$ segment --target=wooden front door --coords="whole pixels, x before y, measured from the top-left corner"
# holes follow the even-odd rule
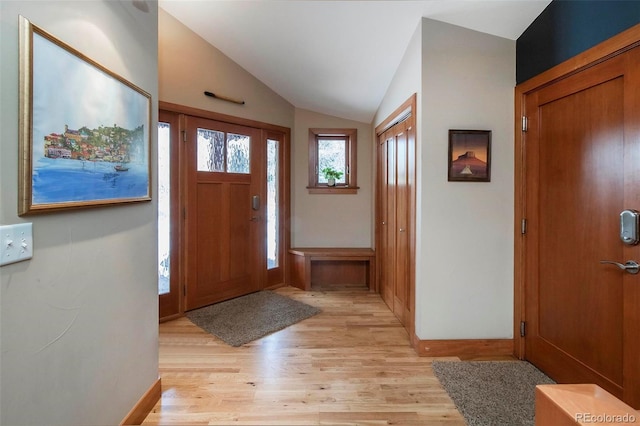
[[[524,243],[525,318],[526,322],[525,357],[557,381],[563,383],[596,383],[638,409],[640,402],[640,275],[633,275],[610,264],[602,264],[602,260],[624,263],[628,260],[640,261],[640,246],[624,245],[619,236],[620,213],[625,209],[640,209],[640,49],[637,48],[526,94],[524,100],[524,111],[528,119],[528,130],[524,137],[524,209],[527,225]]]
[[[266,280],[265,229],[265,195],[264,146],[261,142],[261,131],[254,128],[187,116],[186,121],[186,213],[186,282],[185,309],[189,310],[256,291],[261,289]]]

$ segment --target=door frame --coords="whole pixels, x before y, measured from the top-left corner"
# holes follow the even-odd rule
[[[514,322],[513,326],[514,344],[514,356],[520,359],[525,359],[525,339],[521,334],[521,325],[525,320],[525,264],[526,256],[523,230],[526,226],[525,217],[526,209],[525,198],[526,194],[525,165],[525,140],[523,126],[526,96],[530,93],[551,84],[580,72],[640,45],[640,23],[619,34],[556,66],[516,86],[514,99],[515,103],[515,142],[515,167],[514,246]]]
[[[375,128],[374,141],[374,163],[375,231],[375,245],[378,249],[382,240],[381,215],[381,208],[380,183],[378,177],[379,152],[378,148],[380,140],[384,133],[409,114],[413,120],[408,130],[412,137],[407,136],[407,144],[408,158],[407,167],[408,203],[408,232],[407,238],[409,243],[408,252],[408,303],[411,308],[405,326],[409,336],[411,346],[418,352],[419,340],[415,333],[415,292],[416,248],[416,215],[417,211],[416,192],[416,162],[418,137],[417,126],[417,94],[414,93]],[[376,249],[376,292],[380,293],[380,282],[381,262],[379,250]]]
[[[172,113],[208,119],[231,124],[261,129],[261,139],[265,140],[270,132],[275,132],[283,134],[282,153],[281,177],[280,229],[280,267],[282,271],[283,282],[272,285],[265,281],[261,289],[274,288],[289,284],[290,279],[288,251],[290,247],[291,177],[291,169],[290,165],[291,157],[291,129],[281,126],[200,109],[163,101],[159,101],[158,109]],[[183,174],[186,158],[185,152],[186,148],[185,143],[179,143],[178,157],[180,172],[178,188],[179,207],[178,212],[182,212],[178,233],[178,256],[179,283],[180,311],[178,316],[184,315],[185,309],[185,300],[183,296],[186,288],[185,281],[186,249],[187,245],[186,236],[186,226],[184,213],[186,209],[186,180]],[[183,139],[183,132],[185,128],[184,120],[180,118],[179,139]],[[176,318],[174,316],[160,321]],[[267,277],[267,270],[263,276]]]

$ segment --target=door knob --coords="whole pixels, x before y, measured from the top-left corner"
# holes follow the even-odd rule
[[[603,264],[612,264],[625,271],[631,274],[637,274],[640,270],[640,266],[637,262],[633,260],[629,260],[624,263],[626,264],[622,264],[617,262],[605,260],[601,260],[600,263]]]

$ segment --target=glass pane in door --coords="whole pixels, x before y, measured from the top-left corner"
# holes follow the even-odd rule
[[[224,161],[225,139],[224,132],[198,128],[197,131],[197,171],[214,172],[225,172]]]
[[[171,180],[170,171],[170,123],[159,122],[158,125],[158,287],[159,295],[170,293],[170,238],[171,234],[170,219],[170,184]]]
[[[250,136],[228,133],[227,136],[227,172],[232,173],[241,173],[246,174],[250,173]]]
[[[279,148],[278,141],[269,139],[267,141],[267,261],[268,269],[279,267],[278,256],[278,200],[279,196],[278,192],[279,184],[278,168]]]

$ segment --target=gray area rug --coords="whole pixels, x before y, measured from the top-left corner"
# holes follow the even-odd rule
[[[540,384],[551,384],[556,383],[531,364],[525,361],[434,361],[432,365],[435,374],[465,419],[469,426],[501,426],[534,425],[535,409],[535,385]]]
[[[270,291],[261,291],[187,312],[185,316],[196,325],[219,338],[229,345],[237,347],[287,327],[321,312],[320,309]]]

